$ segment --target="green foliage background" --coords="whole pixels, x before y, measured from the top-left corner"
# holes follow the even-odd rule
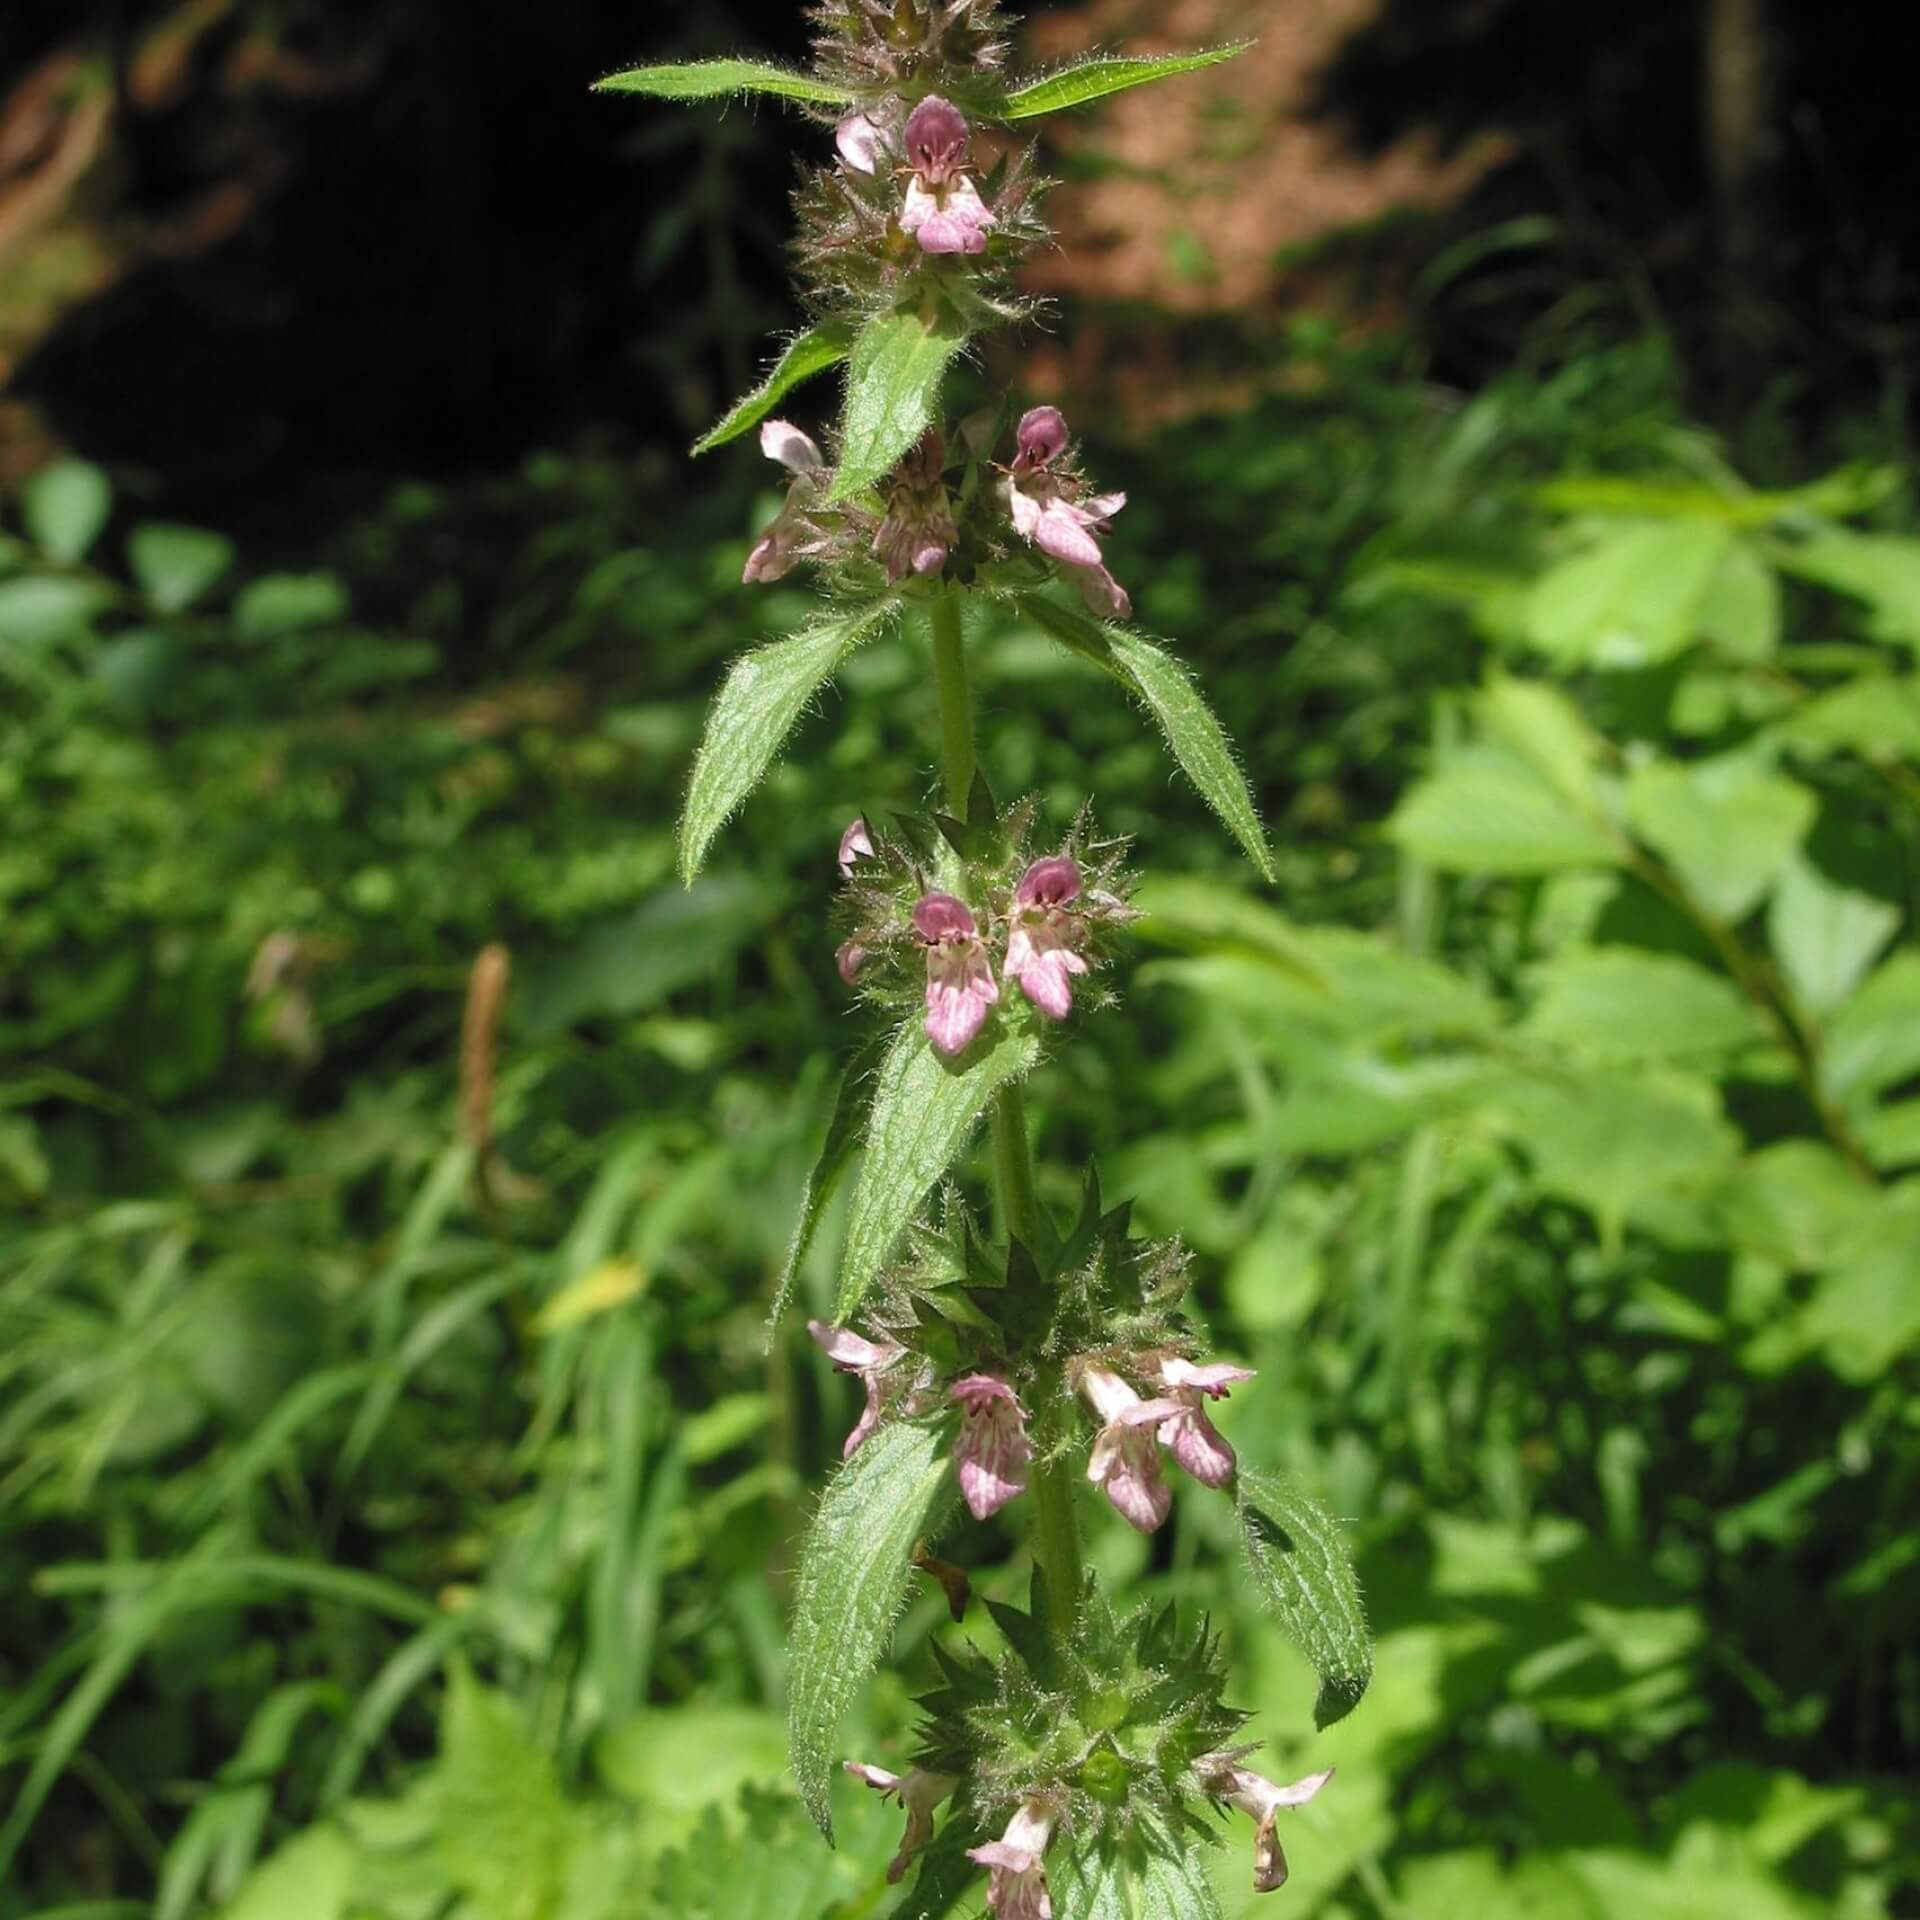
[[[806,617],[803,591],[740,589],[756,462],[739,452],[706,483],[573,459],[462,487],[410,487],[269,569],[215,534],[149,524],[91,468],[43,474],[0,543],[0,1188],[0,1915],[519,1920],[668,1913],[776,1920],[886,1914],[896,1819],[843,1781],[829,1853],[785,1775],[783,1638],[793,1541],[855,1391],[766,1316],[852,1031],[823,926],[840,826],[929,787],[933,704],[918,632],[871,641],[684,891],[671,833],[705,706],[729,658]],[[1911,949],[1920,736],[1920,548],[1898,453],[1768,493],[1681,415],[1657,344],[1561,350],[1465,398],[1425,387],[1392,355],[1319,354],[1311,390],[1101,461],[1133,500],[1112,548],[1148,631],[1173,636],[1232,727],[1268,811],[1278,882],[1258,888],[1111,683],[1022,622],[974,636],[999,771],[1064,822],[1087,790],[1155,876],[1121,1011],[1031,1086],[1060,1207],[1092,1154],[1146,1229],[1192,1243],[1213,1344],[1261,1370],[1222,1418],[1240,1453],[1341,1515],[1360,1551],[1378,1667],[1361,1709],[1316,1737],[1311,1673],[1261,1615],[1231,1506],[1191,1487],[1159,1541],[1100,1526],[1091,1549],[1119,1587],[1212,1612],[1278,1768],[1339,1764],[1336,1784],[1288,1828],[1288,1911],[1352,1919],[1866,1916],[1917,1911],[1919,1725],[1920,968]],[[461,1116],[461,1019],[471,963],[494,941],[513,957],[486,1140]],[[903,1681],[883,1672],[848,1723],[849,1753],[896,1759],[910,1712]],[[844,1194],[800,1263],[798,1307],[824,1313],[838,1282]],[[902,1619],[899,1668],[952,1625],[930,1584]],[[1215,1863],[1225,1913],[1252,1910],[1244,1827]],[[944,1550],[990,1565],[994,1546],[963,1525]]]

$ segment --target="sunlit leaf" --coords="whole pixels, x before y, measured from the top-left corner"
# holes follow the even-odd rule
[[[21,503],[22,518],[29,536],[48,558],[65,567],[82,560],[99,536],[111,512],[113,495],[110,482],[98,467],[76,460],[61,460],[39,471],[23,488]]]
[[[846,1324],[921,1207],[967,1143],[995,1092],[1029,1074],[1041,1054],[1038,1039],[1011,1019],[1001,1018],[957,1060],[947,1060],[932,1047],[918,1020],[909,1019],[898,1029],[876,1076],[863,1162],[851,1201],[835,1319]]]
[[[1778,880],[1767,918],[1770,946],[1797,995],[1806,1008],[1817,1014],[1832,1012],[1850,995],[1900,924],[1900,909],[1873,896],[1833,884],[1803,858],[1788,861]]]
[[[699,62],[648,66],[614,73],[594,84],[594,92],[634,94],[689,102],[747,93],[762,93],[795,100],[828,105],[844,104],[850,97],[844,88],[774,63],[740,58],[725,58]]]
[[[1113,94],[1218,65],[1249,49],[1251,40],[1186,54],[1151,57],[1096,56],[1012,89],[996,101],[981,104],[982,116],[1017,122],[1079,107]]]
[[[1338,1524],[1318,1503],[1269,1476],[1242,1470],[1238,1480],[1238,1505],[1247,1560],[1258,1588],[1288,1634],[1310,1661],[1321,1681],[1314,1719],[1324,1729],[1349,1713],[1364,1693],[1372,1674],[1372,1642],[1349,1549]]]
[[[914,312],[893,312],[868,321],[852,344],[848,365],[839,459],[828,502],[841,501],[879,481],[913,446],[933,418],[946,370],[964,343],[964,335],[949,321],[930,326]]]
[[[1817,804],[1809,789],[1741,760],[1721,760],[1682,765],[1652,761],[1634,770],[1627,787],[1628,814],[1637,833],[1672,866],[1685,887],[1710,913],[1731,924],[1763,900],[1813,822]]]
[[[752,792],[807,705],[857,647],[877,636],[896,615],[897,605],[889,598],[850,613],[830,613],[795,635],[751,652],[734,663],[712,707],[703,741],[695,760],[679,831],[681,875],[690,886],[721,826]]]
[[[1528,600],[1527,639],[1562,667],[1638,668],[1669,658],[1696,637],[1706,593],[1733,542],[1730,529],[1707,522],[1681,521],[1613,533],[1595,547],[1550,569],[1536,584]]]
[[[1416,859],[1445,872],[1529,875],[1619,863],[1624,849],[1601,824],[1578,810],[1532,769],[1509,761],[1488,758],[1460,762],[1415,785],[1387,824],[1390,837]]]
[[[846,359],[851,348],[852,334],[844,326],[832,325],[810,329],[789,342],[771,370],[757,387],[741,398],[710,431],[695,442],[691,450],[696,457],[727,443],[760,424],[787,395],[806,380]]]
[[[1195,686],[1187,669],[1168,652],[1128,628],[1103,624],[1040,594],[1022,596],[1021,607],[1053,639],[1103,670],[1137,697],[1157,723],[1176,761],[1242,847],[1263,878],[1272,883],[1276,874],[1250,789],[1223,728]]]
[[[789,1735],[793,1766],[803,1799],[824,1834],[833,1834],[827,1786],[839,1761],[836,1732],[854,1697],[885,1651],[906,1592],[915,1542],[932,1531],[932,1513],[944,1486],[952,1487],[943,1434],[936,1424],[900,1421],[880,1427],[830,1479],[802,1549],[789,1642]]]
[[[135,579],[154,607],[164,613],[180,612],[194,603],[232,568],[236,551],[232,541],[220,534],[192,527],[147,522],[135,528],[128,539],[128,558]]]
[[[1765,1034],[1753,1007],[1729,981],[1686,959],[1626,947],[1566,949],[1553,956],[1540,975],[1538,1001],[1520,1031],[1523,1037],[1603,1061],[1651,1060],[1724,1051],[1749,1044]]]

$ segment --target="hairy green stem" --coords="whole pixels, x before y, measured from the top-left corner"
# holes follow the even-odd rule
[[[929,613],[932,635],[935,678],[940,707],[942,769],[948,811],[957,818],[965,819],[975,770],[975,753],[971,691],[968,677],[960,594],[948,590],[933,601]]]
[[[1083,1575],[1076,1511],[1073,1463],[1059,1454],[1055,1433],[1039,1434],[1038,1458],[1032,1480],[1034,1511],[1032,1550],[1046,1588],[1050,1630],[1064,1638],[1075,1622]],[[933,602],[929,612],[940,717],[943,777],[949,811],[964,818],[976,765],[972,707],[959,594],[949,591]],[[1006,1230],[1039,1256],[1046,1237],[1045,1222],[1035,1190],[1024,1098],[1018,1085],[1004,1088],[994,1098],[990,1116],[995,1191]]]

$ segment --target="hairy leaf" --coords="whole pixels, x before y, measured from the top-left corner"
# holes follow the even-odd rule
[[[1258,1587],[1284,1628],[1316,1668],[1321,1684],[1315,1707],[1316,1725],[1324,1728],[1346,1716],[1358,1702],[1372,1677],[1372,1645],[1352,1560],[1338,1525],[1316,1502],[1267,1476],[1242,1470],[1238,1483],[1238,1504],[1248,1562]]]
[[[834,1737],[856,1692],[884,1653],[906,1590],[915,1542],[930,1532],[933,1509],[949,1476],[942,1434],[936,1425],[903,1421],[881,1426],[830,1479],[802,1549],[790,1636],[789,1735],[793,1767],[803,1800],[823,1833],[832,1839],[828,1786],[837,1759]]]
[[[1056,1911],[1069,1920],[1133,1920],[1126,1874],[1113,1842],[1093,1823],[1080,1823],[1063,1835],[1049,1851],[1047,1862],[1049,1888]]]
[[[851,334],[844,326],[830,325],[809,329],[790,341],[761,384],[740,399],[710,431],[693,444],[692,454],[698,456],[727,443],[758,425],[795,387],[847,358],[851,345]]]
[[[1140,58],[1099,55],[1013,89],[996,102],[981,107],[984,115],[1014,123],[1082,106],[1109,95],[1220,64],[1245,51],[1253,42],[1244,41],[1193,53]]]
[[[1207,1850],[1190,1839],[1178,1850],[1150,1851],[1142,1863],[1137,1878],[1137,1920],[1218,1920],[1219,1909],[1206,1868]]]
[[[932,418],[946,368],[964,343],[964,336],[950,324],[927,325],[916,313],[895,311],[867,322],[851,346],[838,466],[828,502],[841,501],[880,480],[916,442]]]
[[[746,654],[733,665],[711,710],[701,748],[696,756],[680,826],[680,864],[683,881],[691,885],[719,828],[752,791],[805,707],[854,649],[877,635],[896,614],[895,602],[883,600],[853,612],[831,614],[793,636]]]
[[[769,1334],[776,1332],[792,1294],[800,1267],[810,1248],[820,1220],[860,1142],[860,1122],[865,1110],[862,1096],[868,1079],[883,1054],[884,1035],[870,1041],[840,1075],[824,1140],[803,1192],[801,1211],[781,1275],[769,1319]]]
[[[1264,879],[1271,883],[1276,876],[1252,795],[1223,728],[1194,685],[1185,667],[1154,643],[1128,629],[1100,623],[1040,594],[1022,596],[1021,607],[1051,638],[1101,668],[1141,701],[1162,731],[1173,757],[1241,846]]]
[[[864,1160],[851,1204],[835,1319],[844,1325],[857,1308],[913,1218],[966,1144],[995,1092],[1031,1071],[1041,1052],[1036,1037],[1001,1019],[957,1061],[947,1061],[932,1046],[916,1019],[899,1028],[878,1071]]]
[[[843,88],[773,63],[740,58],[726,58],[699,62],[650,66],[616,72],[594,84],[594,92],[629,93],[682,101],[697,101],[744,93],[764,93],[795,100],[832,105],[845,103],[850,97]]]

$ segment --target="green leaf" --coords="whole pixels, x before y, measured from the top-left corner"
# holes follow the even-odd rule
[[[815,375],[848,358],[852,337],[845,327],[837,324],[808,330],[790,341],[763,381],[735,404],[716,426],[694,443],[691,452],[696,457],[727,443],[758,425],[790,391]]]
[[[1501,756],[1464,759],[1416,785],[1388,822],[1388,835],[1414,858],[1443,871],[1524,876],[1619,863],[1623,849],[1602,825],[1579,812],[1530,768]]]
[[[64,459],[40,471],[24,486],[21,514],[28,534],[47,557],[63,567],[81,562],[103,530],[112,508],[112,487],[103,471],[89,463]]]
[[[1539,999],[1520,1030],[1520,1037],[1602,1061],[1656,1060],[1701,1053],[1718,1053],[1749,1044],[1765,1034],[1752,1007],[1729,982],[1688,960],[1617,946],[1598,950],[1568,949],[1556,955],[1541,972]]]
[[[1870,1098],[1920,1071],[1920,951],[1900,951],[1883,964],[1836,1015],[1828,1034],[1822,1062],[1824,1084],[1834,1097],[1847,1101]]]
[[[1778,544],[1773,552],[1782,568],[1862,602],[1868,610],[1870,629],[1879,638],[1920,649],[1920,539],[1861,533],[1831,527],[1803,542]]]
[[[340,1920],[347,1910],[355,1876],[356,1854],[350,1842],[334,1827],[320,1825],[297,1836],[265,1862],[249,1878],[223,1913],[220,1920]]]
[[[1700,601],[1698,625],[1702,635],[1729,657],[1752,662],[1769,658],[1778,650],[1782,620],[1780,582],[1773,568],[1752,544],[1740,540],[1728,549]]]
[[[1098,1822],[1080,1822],[1063,1834],[1050,1850],[1047,1861],[1049,1888],[1056,1912],[1065,1920],[1136,1920],[1129,1898],[1128,1876],[1118,1856],[1117,1845]]]
[[[1588,725],[1576,705],[1563,692],[1540,681],[1519,679],[1496,671],[1476,703],[1477,716],[1489,735],[1504,742],[1582,814],[1591,817],[1596,805],[1595,769],[1603,750],[1603,741]]]
[[[1017,122],[1079,107],[1119,92],[1219,65],[1247,50],[1254,43],[1246,41],[1187,54],[1148,57],[1096,56],[1013,89],[995,101],[980,105],[981,116]]]
[[[963,1149],[995,1092],[1029,1074],[1041,1055],[1038,1038],[1004,1015],[956,1061],[947,1061],[932,1047],[917,1019],[908,1019],[896,1032],[877,1074],[863,1163],[851,1202],[835,1320],[847,1323],[929,1195]]]
[[[828,614],[793,636],[753,651],[735,662],[714,702],[694,765],[679,830],[682,880],[691,885],[718,830],[753,790],[806,706],[857,647],[877,636],[898,612],[894,600],[884,599],[855,612]]]
[[[776,1332],[792,1295],[799,1269],[809,1250],[821,1218],[860,1143],[860,1123],[866,1111],[865,1092],[867,1080],[880,1061],[886,1042],[884,1034],[875,1035],[841,1074],[836,1085],[834,1101],[822,1145],[803,1190],[800,1214],[788,1252],[769,1317],[769,1334]]]
[[[1690,894],[1709,912],[1729,925],[1741,919],[1764,899],[1812,823],[1817,809],[1814,795],[1801,785],[1735,758],[1684,765],[1654,761],[1634,770],[1627,787],[1627,813],[1638,834],[1671,865]]]
[[[593,92],[636,94],[687,102],[758,92],[800,101],[829,105],[845,104],[852,97],[844,88],[770,62],[735,57],[690,63],[649,66],[616,72],[595,83]]]
[[[1219,1909],[1207,1869],[1209,1848],[1190,1836],[1183,1842],[1172,1842],[1168,1850],[1149,1850],[1137,1871],[1135,1912],[1138,1920],[1219,1920]]]
[[[1694,639],[1708,589],[1733,543],[1729,528],[1702,521],[1680,521],[1614,533],[1594,547],[1550,569],[1534,586],[1526,609],[1527,640],[1562,667],[1639,668],[1671,657]]]
[[[854,341],[849,359],[838,465],[827,503],[840,502],[881,480],[912,447],[932,420],[947,367],[964,343],[964,336],[947,320],[930,327],[914,312],[893,312],[868,321]]]
[[[241,637],[251,641],[271,640],[343,621],[351,608],[347,591],[337,577],[326,573],[268,575],[250,583],[235,599],[234,624]]]
[[[235,544],[223,535],[191,527],[149,523],[136,527],[128,540],[128,556],[134,578],[153,606],[163,614],[184,611],[229,571],[235,559]]]
[[[1867,673],[1812,699],[1798,702],[1776,729],[1776,735],[1794,752],[1821,759],[1836,751],[1851,752],[1873,764],[1920,760],[1920,678]]]
[[[802,1549],[789,1643],[789,1738],[793,1766],[803,1799],[821,1831],[832,1839],[828,1786],[838,1757],[834,1743],[839,1725],[855,1695],[885,1651],[907,1588],[914,1543],[932,1532],[933,1511],[944,1487],[951,1489],[944,1434],[938,1424],[896,1421],[878,1429],[830,1479]]]
[[[1351,1558],[1338,1524],[1316,1502],[1270,1477],[1242,1469],[1238,1477],[1237,1500],[1247,1560],[1257,1586],[1286,1631],[1313,1665],[1321,1683],[1315,1707],[1316,1725],[1324,1729],[1347,1715],[1358,1702],[1372,1677],[1372,1643]]]
[[[1270,885],[1277,878],[1252,795],[1226,734],[1183,665],[1154,643],[1124,627],[1102,624],[1041,594],[1022,595],[1020,608],[1053,639],[1108,674],[1141,701],[1161,730],[1173,757]]]
[[[579,1830],[578,1818],[562,1797],[546,1755],[526,1736],[517,1707],[506,1697],[482,1688],[462,1661],[452,1663],[442,1728],[436,1823],[441,1857],[477,1920],[558,1920]]]
[[[1849,996],[1900,923],[1899,909],[1871,896],[1831,884],[1808,862],[1795,858],[1781,872],[1767,916],[1771,947],[1798,998],[1816,1015],[1833,1011]]]
[[[13,649],[32,654],[52,645],[85,638],[95,616],[111,603],[112,593],[95,581],[44,575],[29,575],[0,582],[0,653]]]

